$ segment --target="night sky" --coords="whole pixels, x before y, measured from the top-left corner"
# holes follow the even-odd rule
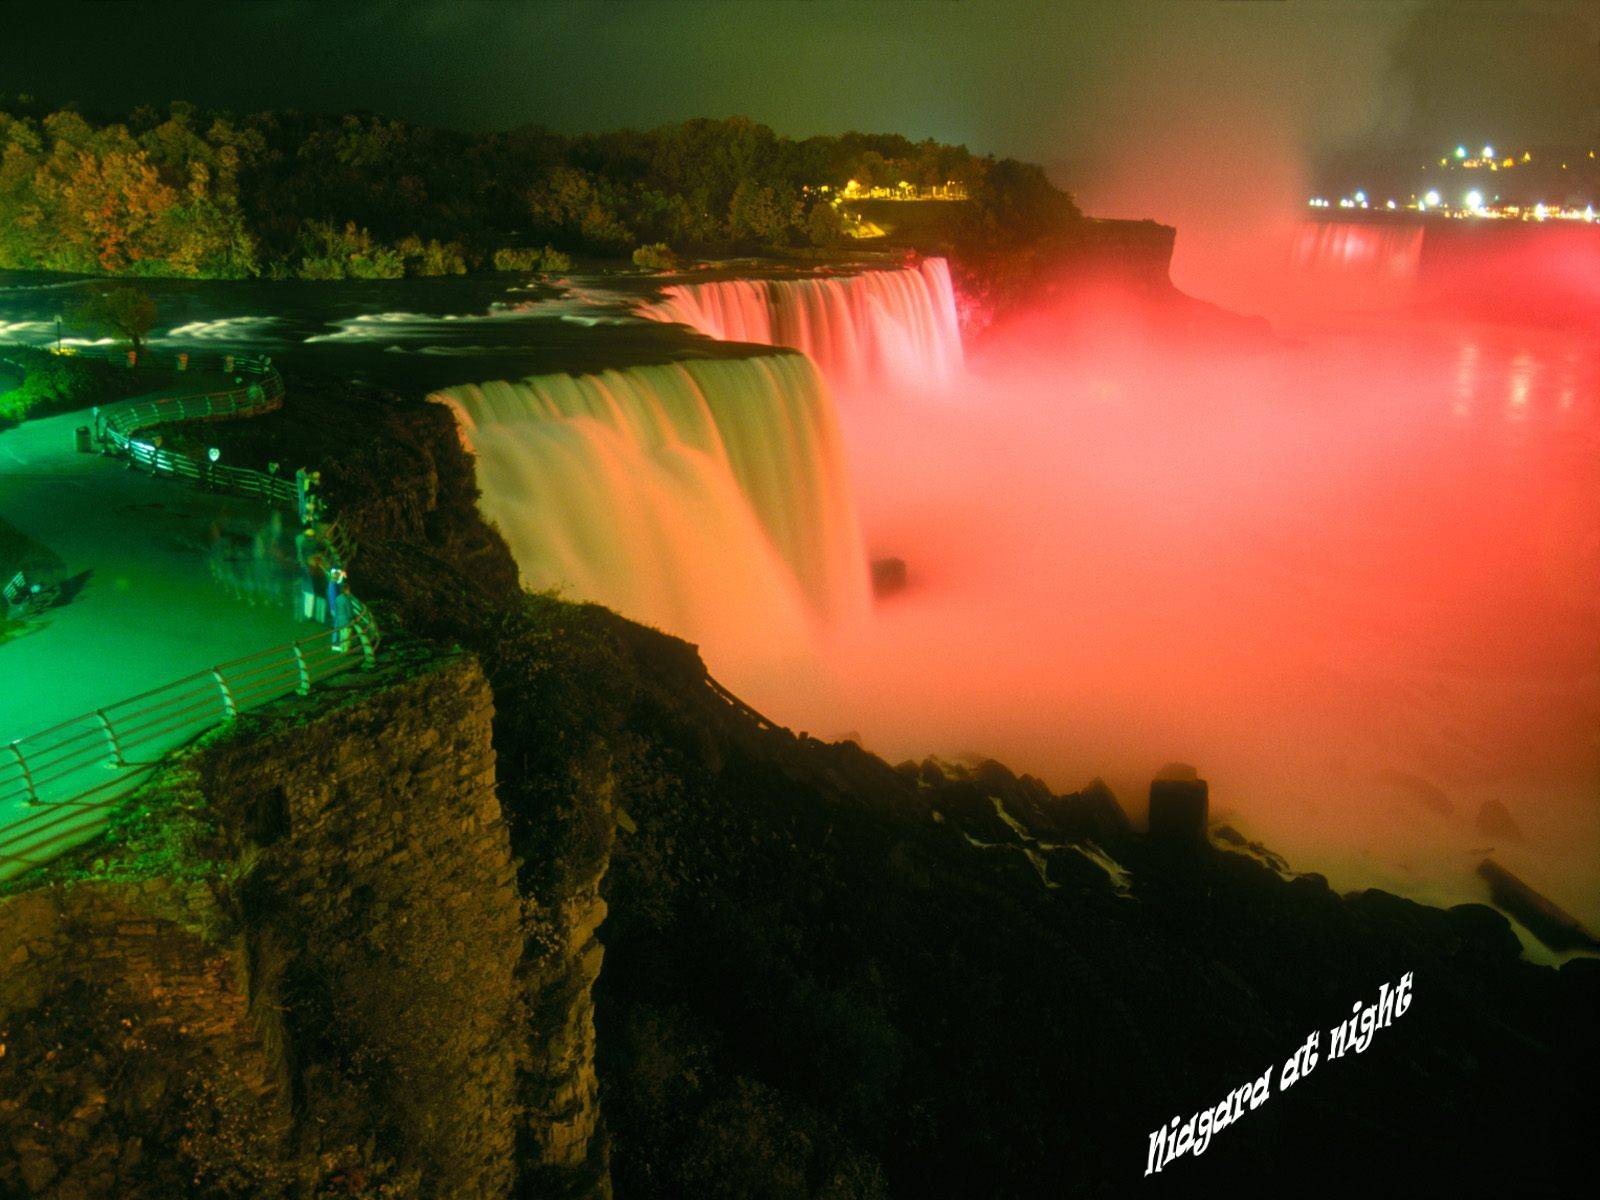
[[[112,112],[177,97],[222,107],[377,111],[418,121],[479,129],[537,123],[564,132],[657,124],[697,116],[747,115],[793,135],[856,129],[899,132],[1039,161],[1089,199],[1112,203],[1153,158],[1164,158],[1209,187],[1217,153],[1266,182],[1294,188],[1307,161],[1352,144],[1587,141],[1600,123],[1600,6],[1591,0],[1413,3],[1385,0],[1127,0],[1123,2],[964,0],[745,3],[741,2],[449,3],[7,5],[4,87]]]

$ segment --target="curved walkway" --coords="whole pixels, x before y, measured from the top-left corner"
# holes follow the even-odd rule
[[[320,628],[299,618],[293,537],[294,517],[261,501],[203,491],[186,481],[156,478],[119,460],[75,450],[74,430],[90,422],[89,412],[30,421],[0,432],[0,517],[62,559],[68,599],[31,620],[20,634],[0,643],[0,752],[17,739],[219,664],[318,633]],[[36,811],[13,799],[0,802],[0,831]],[[226,563],[239,562],[248,590],[230,584]],[[224,579],[216,578],[219,558],[225,564]],[[157,759],[168,746],[148,748]]]

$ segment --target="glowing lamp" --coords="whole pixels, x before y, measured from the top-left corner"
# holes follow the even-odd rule
[[[1465,204],[1469,210],[1476,210],[1481,209],[1483,202],[1482,194],[1475,190],[1468,193],[1465,197]]]
[[[1430,190],[1423,198],[1423,203],[1424,207],[1435,207],[1439,205],[1441,201],[1440,193],[1436,190]]]
[[[1354,198],[1357,204],[1365,204],[1367,200],[1366,194],[1362,191],[1359,190],[1354,193]]]
[[[1455,151],[1455,157],[1458,159],[1465,159],[1467,154],[1465,147],[1458,145]]]
[[[220,448],[216,447],[209,447],[207,453],[208,458],[211,463],[215,463],[220,459],[221,453]]]
[[[1396,207],[1396,203],[1392,198],[1386,202],[1386,208],[1393,211]]]
[[[1484,146],[1482,153],[1482,157],[1486,159],[1493,159],[1495,156],[1492,146]]]

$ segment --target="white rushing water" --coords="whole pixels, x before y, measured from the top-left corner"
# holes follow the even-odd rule
[[[717,340],[792,347],[811,358],[835,387],[851,392],[886,387],[921,391],[949,387],[962,367],[963,354],[948,263],[942,258],[928,258],[915,268],[864,271],[859,274],[796,279],[740,279],[670,285],[660,302],[640,307],[639,314],[659,321],[681,323]]]
[[[483,508],[507,540],[529,587],[556,587],[706,645],[709,656],[744,662],[803,653],[823,634],[859,623],[869,605],[865,558],[828,388],[805,357],[786,353],[735,359],[689,361],[580,375],[551,375],[451,388],[437,395],[455,410],[465,439],[477,456]]]

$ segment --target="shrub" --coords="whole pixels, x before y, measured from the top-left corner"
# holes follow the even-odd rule
[[[464,247],[458,242],[442,243],[435,239],[424,241],[416,235],[410,235],[400,241],[397,250],[403,258],[406,275],[427,277],[465,274],[467,270]]]
[[[572,260],[568,255],[547,245],[542,250],[532,247],[502,248],[495,251],[492,260],[495,271],[541,271],[547,273],[561,273],[572,269]]]
[[[297,277],[308,280],[383,279],[401,278],[405,272],[404,258],[400,250],[385,246],[374,238],[368,230],[348,221],[342,229],[328,222],[309,221],[301,231],[301,258],[296,270]]]
[[[547,273],[563,273],[571,270],[573,264],[571,256],[546,244],[542,253],[540,269]]]
[[[672,271],[677,269],[678,263],[677,256],[664,242],[638,246],[632,253],[632,262],[637,267],[654,271]]]
[[[18,385],[0,394],[0,426],[17,423],[32,417],[41,417],[83,408],[119,397],[128,393],[128,372],[120,366],[98,359],[56,354],[32,347],[7,347],[0,350],[0,364],[22,378]]]

